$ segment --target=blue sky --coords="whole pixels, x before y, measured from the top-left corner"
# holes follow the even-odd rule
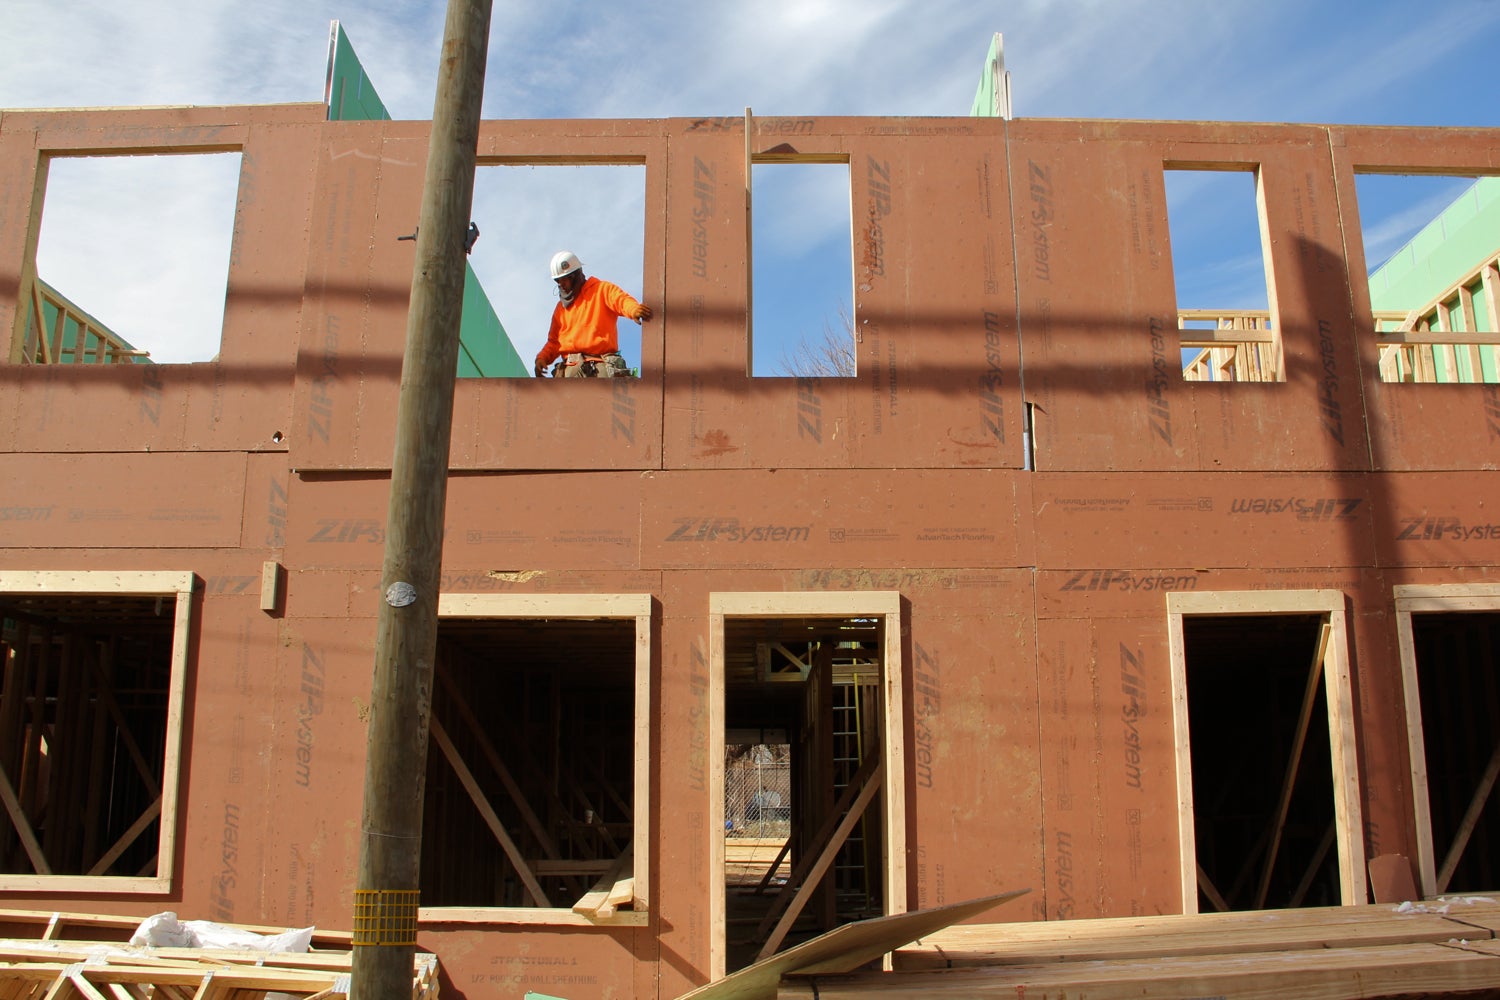
[[[1378,0],[1357,5],[1313,0],[1019,0],[989,4],[943,0],[771,0],[759,3],[561,3],[495,5],[484,108],[487,118],[739,116],[748,105],[759,115],[962,115],[968,110],[992,33],[1003,32],[1017,116],[1500,126],[1491,70],[1500,33],[1500,0]],[[0,36],[0,108],[321,101],[329,20],[341,19],[393,116],[430,117],[445,4],[432,0],[355,4],[305,0],[183,4],[156,0],[6,0],[6,29]],[[78,284],[118,286],[81,304],[131,336],[164,340],[156,355],[165,361],[219,318],[235,157],[173,165],[187,172],[150,186],[147,179],[109,181],[109,213],[67,193],[88,183],[55,166],[43,229],[73,235],[94,224],[111,234],[84,241],[53,237],[42,276],[70,292]],[[545,168],[490,168],[477,182],[475,214],[484,233],[472,259],[524,358],[540,345],[552,299],[545,261],[560,246],[578,251],[590,271],[640,292],[643,175],[638,169],[594,171],[560,184]],[[1442,191],[1364,192],[1365,230],[1389,250],[1448,198]],[[848,251],[847,216],[826,213],[780,235],[787,270],[806,275]],[[1216,261],[1201,295],[1229,296],[1245,261]],[[219,288],[218,302],[162,290],[168,281]],[[66,243],[112,243],[119,248],[87,261]],[[218,278],[194,282],[192,269],[218,255]],[[828,180],[815,178],[788,182],[814,190]],[[148,251],[157,245],[176,248],[163,260]],[[806,311],[815,334],[822,306]]]

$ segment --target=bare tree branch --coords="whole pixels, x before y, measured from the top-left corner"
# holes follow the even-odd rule
[[[805,333],[792,348],[785,348],[775,368],[775,375],[798,377],[853,377],[857,370],[852,318],[845,306],[841,305],[839,312],[841,328],[836,330],[831,323],[825,322],[821,336],[814,340]]]

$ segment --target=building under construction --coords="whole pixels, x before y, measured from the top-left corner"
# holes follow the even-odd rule
[[[1496,130],[1002,119],[749,118],[484,122],[479,163],[643,165],[646,195],[643,296],[658,312],[644,330],[639,379],[464,378],[457,384],[425,802],[419,946],[441,960],[445,991],[467,996],[675,997],[800,939],[854,921],[1029,888],[981,917],[1035,935],[1062,920],[1294,909],[1343,907],[1496,888],[1500,822],[1489,797],[1499,765],[1500,390],[1493,375],[1500,236],[1423,301],[1373,305],[1355,191],[1359,173],[1500,174]],[[0,715],[0,906],[342,929],[350,925],[394,422],[417,216],[429,128],[425,122],[329,121],[325,105],[0,112],[0,328],[11,334],[1,402],[0,593],[6,660]],[[60,157],[230,151],[242,154],[220,353],[209,362],[153,365],[39,279],[34,261],[49,164]],[[857,373],[847,378],[750,378],[749,170],[766,161],[848,164]],[[1243,172],[1254,178],[1271,307],[1262,315],[1188,316],[1176,300],[1163,174],[1176,169]],[[785,784],[732,796],[747,767],[782,765]],[[758,867],[743,864],[747,839],[787,845]],[[1450,950],[1489,977],[1500,958]]]

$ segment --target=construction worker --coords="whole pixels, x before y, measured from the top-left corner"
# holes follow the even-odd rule
[[[557,359],[553,377],[629,377],[633,375],[618,350],[616,322],[620,315],[639,322],[651,319],[654,310],[630,296],[615,284],[585,275],[579,258],[571,251],[560,251],[553,256],[550,266],[551,275],[557,286],[560,302],[554,307],[547,342],[535,358],[534,373],[541,378],[547,366]]]

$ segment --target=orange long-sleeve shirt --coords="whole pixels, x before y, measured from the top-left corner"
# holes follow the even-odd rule
[[[619,316],[637,320],[641,313],[641,304],[615,284],[593,277],[588,277],[569,306],[559,302],[554,309],[547,342],[537,356],[536,365],[545,366],[563,354],[578,353],[601,355],[619,351],[616,322]]]

